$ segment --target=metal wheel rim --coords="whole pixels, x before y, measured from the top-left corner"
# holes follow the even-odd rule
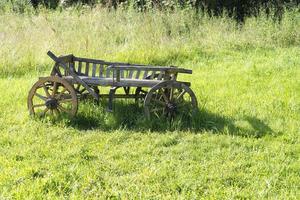
[[[31,89],[29,93],[27,102],[29,111],[31,115],[36,115],[38,110],[43,110],[39,115],[43,117],[47,114],[57,116],[63,113],[73,117],[76,115],[78,107],[78,102],[77,98],[76,93],[72,85],[65,80],[59,77],[55,76],[48,77],[42,78],[35,83]],[[40,99],[40,104],[35,104],[35,98]],[[40,94],[42,89],[44,90],[45,94]]]

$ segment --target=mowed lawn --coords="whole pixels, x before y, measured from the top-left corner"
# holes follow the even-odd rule
[[[201,198],[216,199],[249,199],[300,199],[300,193],[300,53],[299,40],[286,44],[264,45],[263,36],[258,36],[261,43],[243,41],[238,45],[217,44],[212,40],[198,47],[200,42],[188,49],[193,44],[191,38],[182,51],[175,49],[181,45],[176,43],[182,36],[177,36],[172,39],[161,39],[162,44],[158,49],[146,50],[151,45],[143,41],[147,47],[130,51],[131,45],[137,47],[140,38],[119,43],[116,38],[112,52],[119,52],[115,47],[122,46],[120,52],[112,56],[107,43],[103,53],[91,52],[87,49],[71,45],[71,39],[67,41],[65,47],[61,39],[66,31],[62,31],[55,41],[40,42],[43,29],[37,28],[33,23],[27,34],[29,40],[35,40],[28,35],[37,35],[37,43],[46,45],[41,47],[9,35],[7,30],[16,30],[21,19],[17,15],[15,25],[12,17],[4,15],[2,19],[8,19],[9,26],[0,35],[10,43],[2,42],[1,52],[0,109],[0,198],[9,199],[43,199],[63,198],[82,199],[86,198],[105,199],[197,199]],[[98,105],[91,102],[81,102],[76,119],[62,119],[57,121],[33,119],[29,116],[26,105],[28,91],[39,77],[49,75],[52,62],[44,55],[49,48],[64,54],[76,51],[78,56],[83,55],[98,58],[99,55],[119,61],[133,61],[158,64],[174,64],[193,69],[193,74],[180,76],[179,79],[192,82],[192,88],[197,96],[200,110],[197,123],[189,126],[153,129],[148,127],[143,121],[143,110],[135,105],[133,101],[116,101],[114,114],[105,112],[106,101]],[[26,23],[32,19],[41,24],[45,22],[38,17],[26,18]],[[218,25],[206,25],[213,34]],[[241,34],[241,38],[248,38],[242,32],[233,34]],[[17,50],[12,50],[14,38]],[[12,60],[14,52],[17,61]],[[97,37],[91,33],[89,37]],[[74,40],[79,36],[78,31]],[[0,27],[5,27],[3,22]]]

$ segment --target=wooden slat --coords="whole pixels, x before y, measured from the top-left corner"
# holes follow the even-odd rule
[[[89,74],[89,63],[87,61],[85,71],[85,75],[88,76]]]
[[[148,75],[148,70],[145,70],[143,77],[143,79],[146,79]]]
[[[70,65],[70,70],[74,72],[75,72],[74,63],[75,62],[70,62],[69,67]]]
[[[106,78],[110,78],[110,74],[112,69],[109,67],[107,67],[106,72]]]
[[[120,70],[120,77],[123,78],[124,78],[124,75],[125,71],[124,70]]]
[[[138,69],[136,74],[135,79],[139,79],[140,74],[140,70]]]
[[[92,73],[92,77],[95,77],[96,73],[96,69],[97,65],[96,63],[93,63]]]
[[[78,74],[81,74],[82,66],[82,62],[78,62]]]
[[[131,79],[132,79],[132,78],[134,71],[135,70],[129,70],[128,78]]]
[[[104,68],[103,64],[100,64],[99,75],[100,78],[103,78],[103,72]]]
[[[156,73],[156,71],[152,71],[152,73],[150,77],[150,79],[154,79],[154,77]]]
[[[157,79],[160,80],[162,80],[164,73],[165,72],[161,70],[159,74]]]

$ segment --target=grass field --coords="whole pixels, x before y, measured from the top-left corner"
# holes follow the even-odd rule
[[[199,199],[199,197],[210,199],[300,199],[300,193],[300,113],[300,13],[290,11],[285,14],[280,24],[263,16],[256,18],[249,18],[242,27],[226,17],[212,18],[205,16],[198,16],[189,11],[180,11],[175,14],[156,12],[141,14],[131,11],[108,12],[100,7],[93,10],[85,9],[71,9],[63,12],[43,10],[38,13],[15,14],[8,12],[0,14],[0,90],[2,94],[0,100],[0,198],[7,199],[100,198],[123,199]],[[105,113],[105,106],[97,106],[90,102],[81,103],[77,118],[58,121],[32,119],[28,114],[26,100],[28,92],[38,77],[48,75],[53,64],[45,53],[50,49],[59,54],[75,53],[75,55],[117,61],[166,65],[177,65],[193,69],[193,75],[183,75],[181,79],[190,81],[198,99],[200,111],[197,123],[189,126],[153,129],[144,124],[142,110],[129,101],[117,102],[115,113]]]

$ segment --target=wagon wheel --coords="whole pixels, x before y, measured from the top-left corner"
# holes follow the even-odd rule
[[[28,108],[31,115],[45,116],[46,115],[53,115],[57,116],[61,114],[66,114],[70,116],[75,116],[78,108],[78,102],[77,98],[76,93],[72,85],[65,80],[59,77],[55,76],[48,77],[42,78],[35,83],[31,89],[28,96]]]
[[[151,88],[146,97],[144,103],[144,111],[147,118],[150,119],[156,118],[159,119],[163,119],[163,118],[172,120],[177,116],[182,116],[183,118],[187,118],[192,117],[193,113],[197,110],[197,100],[192,90],[186,85],[182,83],[171,81],[166,81],[156,85],[152,88]]]

